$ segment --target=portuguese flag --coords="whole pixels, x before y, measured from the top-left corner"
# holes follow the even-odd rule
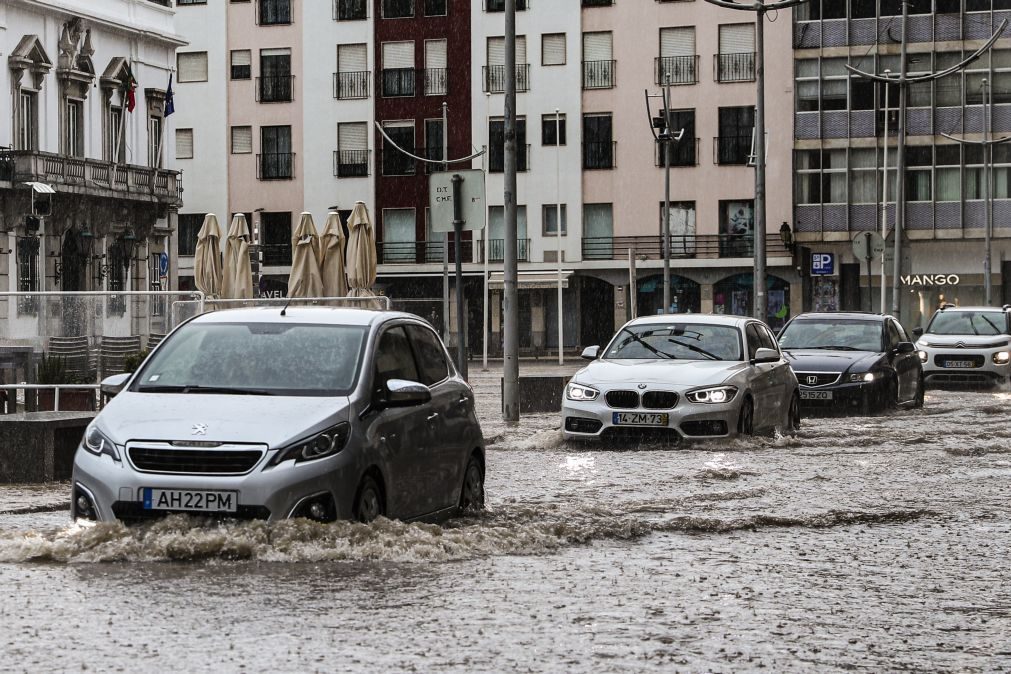
[[[133,112],[136,106],[136,96],[135,94],[138,84],[127,62],[125,66],[127,70],[128,79],[126,85],[127,109],[129,112]]]

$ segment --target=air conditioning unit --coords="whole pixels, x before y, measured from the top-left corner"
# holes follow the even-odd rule
[[[35,215],[25,215],[25,228],[27,232],[36,232],[40,231],[42,219]]]

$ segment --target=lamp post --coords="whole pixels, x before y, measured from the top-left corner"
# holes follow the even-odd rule
[[[891,74],[891,69],[884,69],[885,80],[883,84],[884,96],[884,123],[883,152],[883,162],[881,226],[881,235],[883,240],[887,240],[887,212],[888,194],[887,190],[888,182],[888,149],[889,121],[888,80]],[[881,260],[880,281],[881,285],[880,294],[880,303],[881,313],[885,313],[887,295],[886,282],[886,249],[882,253]]]
[[[560,154],[561,150],[560,137],[560,120],[559,109],[555,108],[555,124],[556,164],[555,169],[556,177],[556,226],[557,248],[556,258],[557,264],[557,320],[558,342],[558,365],[564,364],[563,349],[563,312],[562,261],[563,257],[562,248],[562,207],[560,197]]]
[[[660,95],[650,95],[648,91],[645,92],[647,112],[650,119],[650,128],[664,158],[664,195],[662,240],[663,270],[663,306],[661,313],[666,315],[670,310],[670,155],[673,143],[681,141],[684,135],[684,128],[680,129],[677,134],[673,133],[671,118],[670,92],[671,78],[669,72],[664,74],[665,85]],[[653,117],[650,105],[651,98],[662,98],[661,116]],[[630,294],[637,292],[637,288],[630,288]]]

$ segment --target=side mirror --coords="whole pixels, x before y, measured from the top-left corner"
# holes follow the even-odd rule
[[[596,360],[599,356],[600,346],[589,346],[584,349],[581,354],[581,358],[588,360]]]
[[[122,373],[107,377],[101,381],[100,386],[101,392],[104,396],[113,397],[122,391],[128,381],[133,373]]]
[[[776,350],[768,348],[759,348],[756,352],[755,356],[751,361],[756,364],[763,363],[778,362],[780,359],[780,355]]]
[[[897,354],[905,354],[912,353],[916,350],[915,346],[913,342],[908,342],[904,341],[898,343],[895,350]]]
[[[382,406],[386,408],[415,406],[429,402],[431,398],[431,391],[427,386],[415,381],[396,379],[391,379],[386,382]]]
[[[925,330],[921,327],[915,327],[912,331],[913,336],[918,339],[923,336]]]

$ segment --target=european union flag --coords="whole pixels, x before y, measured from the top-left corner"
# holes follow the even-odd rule
[[[166,117],[174,113],[174,93],[172,89],[172,75],[170,72],[170,77],[166,93],[164,117]]]

